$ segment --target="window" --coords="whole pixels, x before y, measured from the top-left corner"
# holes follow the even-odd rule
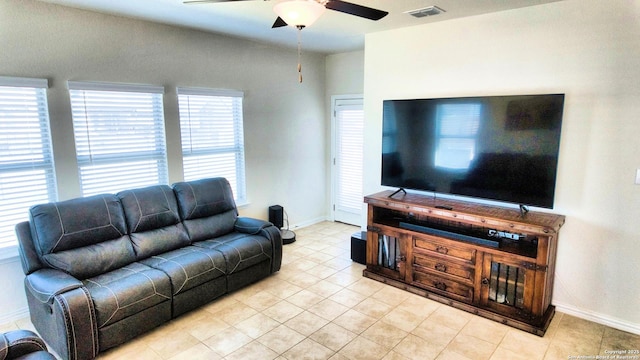
[[[182,147],[184,179],[188,181],[208,177],[224,177],[230,182],[237,204],[246,203],[243,126],[243,91],[187,88],[178,88],[178,94]]]
[[[140,85],[112,84],[70,81],[69,85],[77,159],[81,188],[83,196],[94,195],[100,193],[113,193],[125,189],[168,183],[168,175],[163,112],[163,87]]]
[[[28,219],[28,208],[33,205],[57,200],[46,93],[48,84],[46,79],[33,79],[0,77],[0,253],[17,243],[14,228],[17,223]]]
[[[475,156],[476,146],[476,139],[480,124],[480,120],[482,105],[475,103],[469,104],[441,104],[437,106],[437,146],[435,156],[435,166],[455,170],[463,170],[468,169]]]

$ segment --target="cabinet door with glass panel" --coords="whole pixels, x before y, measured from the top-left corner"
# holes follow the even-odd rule
[[[515,318],[528,321],[534,320],[542,315],[533,313],[534,303],[536,272],[535,264],[527,261],[519,261],[512,256],[506,256],[495,254],[485,253],[483,259],[482,286],[480,300],[482,306],[493,310],[502,314],[507,314]]]
[[[367,234],[367,265],[368,269],[391,278],[404,281],[406,272],[407,251],[409,248],[407,245],[407,235],[382,227],[369,226]]]

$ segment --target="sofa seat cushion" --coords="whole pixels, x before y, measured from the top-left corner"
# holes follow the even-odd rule
[[[237,232],[233,232],[226,235],[213,239],[197,242],[193,244],[194,246],[218,250],[224,255],[227,265],[227,274],[229,275],[247,268],[264,261],[271,261],[272,245],[269,239],[262,236],[245,234]]]
[[[218,251],[210,249],[192,246],[186,247],[151,257],[141,261],[141,263],[164,272],[171,280],[172,286],[172,294],[176,295],[183,292],[217,278],[225,275],[226,271],[226,263],[222,253]]]
[[[105,327],[160,303],[171,300],[171,285],[170,280],[163,272],[139,263],[132,263],[119,269],[82,281],[90,294],[96,310],[97,324],[98,329]]]

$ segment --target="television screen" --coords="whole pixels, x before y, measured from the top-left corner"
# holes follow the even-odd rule
[[[383,105],[382,170],[381,183],[386,186],[473,197],[525,205],[553,208],[564,98],[564,94],[548,94],[544,95],[528,95],[398,100],[384,100]]]

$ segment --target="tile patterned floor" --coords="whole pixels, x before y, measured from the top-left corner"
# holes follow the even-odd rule
[[[436,359],[441,360],[460,359],[568,359],[572,356],[586,356],[607,355],[606,350],[640,350],[640,336],[631,334],[557,312],[544,338],[535,336],[362,277],[364,266],[350,261],[350,236],[359,228],[337,223],[325,222],[296,230],[297,241],[284,247],[283,266],[280,272],[252,286],[224,297],[177,319],[149,333],[101,355],[98,359],[185,359],[270,360],[328,359],[335,360],[349,359],[364,360]],[[28,318],[0,327],[4,331],[14,328],[33,328]]]

